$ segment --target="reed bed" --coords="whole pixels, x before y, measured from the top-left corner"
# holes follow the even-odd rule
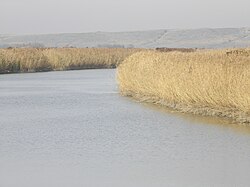
[[[194,52],[187,53],[179,52],[171,52],[167,53],[158,51],[138,52],[127,58],[118,68],[117,78],[119,82],[120,92],[126,96],[131,96],[141,101],[150,102],[166,106],[173,109],[183,112],[187,112],[195,114],[214,116],[218,116],[232,119],[238,122],[248,124],[250,123],[250,49],[230,49],[225,50],[198,50]]]
[[[132,54],[141,50],[142,49],[126,49],[120,48],[114,49],[102,48],[84,48],[80,49],[74,48],[59,48],[61,49],[53,48],[47,48],[43,49],[29,48],[25,49],[17,48],[11,49],[0,49],[0,73],[8,73],[31,72],[49,71],[56,70],[69,70],[78,69],[101,68],[115,68],[119,64],[127,57]]]

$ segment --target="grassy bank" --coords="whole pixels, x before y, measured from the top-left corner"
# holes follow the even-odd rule
[[[121,93],[127,96],[131,96],[141,101],[150,102],[163,105],[180,111],[203,115],[218,116],[229,118],[241,123],[250,123],[250,49],[235,49],[233,50],[202,50],[189,53],[177,52],[171,52],[167,53],[154,51],[144,52],[139,52],[134,54],[125,60],[118,68],[118,72],[117,76]]]
[[[66,48],[56,49],[52,48],[46,49],[36,49],[34,48],[20,49],[14,48],[16,49],[0,49],[0,73],[8,73],[31,72],[49,71],[56,70],[69,70],[78,69],[101,68],[113,68],[122,62],[125,58],[134,53],[140,51],[140,49],[125,49],[121,48],[117,49],[108,49],[86,48],[79,49],[73,48]]]

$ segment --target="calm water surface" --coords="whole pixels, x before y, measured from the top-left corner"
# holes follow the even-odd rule
[[[233,125],[217,125],[213,123],[194,120],[166,112],[156,108],[134,102],[129,99],[119,96],[115,79],[115,70],[85,70],[81,71],[55,72],[44,73],[0,75],[0,187],[157,187],[180,186],[187,187],[216,186],[220,187],[239,186],[245,187],[250,186],[250,129],[246,127],[240,127]]]

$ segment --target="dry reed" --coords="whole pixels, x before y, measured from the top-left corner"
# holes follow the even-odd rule
[[[13,48],[15,49],[0,49],[0,73],[7,73],[30,72],[44,71],[61,70],[86,69],[93,68],[114,68],[120,63],[127,57],[132,54],[139,51],[141,49],[125,49],[121,48],[117,49],[110,49],[84,48],[80,49],[72,48],[64,48],[58,49],[54,48],[40,49],[31,48],[23,49]]]
[[[202,50],[190,53],[174,52],[164,53],[155,51],[147,52],[139,52],[134,54],[124,61],[118,68],[117,76],[120,90],[123,95],[135,97],[141,101],[150,102],[163,105],[180,111],[203,115],[218,116],[229,118],[241,123],[250,123],[250,49],[236,49],[234,50]]]

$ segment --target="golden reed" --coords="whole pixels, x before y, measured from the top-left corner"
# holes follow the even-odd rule
[[[134,53],[140,51],[140,49],[125,49],[121,48],[117,49],[110,49],[84,48],[80,49],[74,48],[48,48],[42,49],[30,48],[24,49],[16,48],[11,49],[0,49],[0,73],[7,73],[30,72],[44,71],[61,70],[86,69],[93,68],[114,68],[125,59],[125,58]]]
[[[150,102],[163,105],[177,110],[182,112],[186,112],[203,115],[217,116],[229,118],[241,123],[250,123],[250,49],[233,49],[231,50],[198,50],[194,52],[186,53],[176,51],[172,52],[161,52],[157,51],[139,52],[134,54],[129,57],[118,67],[117,78],[119,82],[120,92],[124,95],[133,97],[141,101]]]

